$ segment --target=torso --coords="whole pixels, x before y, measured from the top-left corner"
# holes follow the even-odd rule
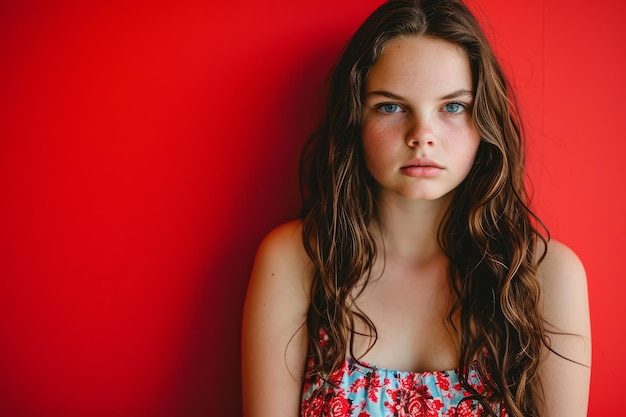
[[[460,336],[455,329],[461,329],[458,314],[449,319],[454,300],[450,284],[448,258],[442,253],[435,253],[427,259],[412,262],[388,251],[374,263],[368,283],[363,291],[358,287],[353,290],[354,306],[371,320],[377,331],[377,340],[369,350],[371,338],[355,334],[353,352],[348,351],[341,367],[326,380],[315,374],[307,373],[303,385],[301,411],[302,417],[340,416],[345,417],[438,416],[483,416],[482,404],[469,398],[473,395],[461,385],[462,373],[459,368],[459,350]],[[472,363],[467,369],[468,384],[479,393],[484,393],[486,389]],[[369,334],[368,327],[357,319],[355,333]],[[507,416],[506,412],[499,403],[490,405],[497,416]]]

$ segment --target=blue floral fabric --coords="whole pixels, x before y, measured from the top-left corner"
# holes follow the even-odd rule
[[[342,367],[333,373],[326,381],[314,374],[304,380],[301,410],[301,417],[432,417],[447,416],[470,417],[488,415],[478,402],[470,398],[471,394],[461,386],[458,371],[414,372],[403,372],[381,368],[358,362],[350,358],[346,358]],[[469,369],[469,384],[481,394],[486,388],[473,365]],[[494,404],[492,410],[497,416],[507,417],[506,410],[499,404]]]

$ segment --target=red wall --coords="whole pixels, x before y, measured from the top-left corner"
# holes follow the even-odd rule
[[[0,17],[0,416],[239,416],[239,322],[244,293],[256,246],[268,229],[293,217],[298,207],[297,162],[299,148],[316,123],[323,80],[345,40],[380,0],[295,2],[243,0],[237,3],[93,2],[2,2]],[[514,81],[530,127],[530,172],[534,177],[536,207],[556,237],[572,246],[585,261],[589,277],[594,345],[590,416],[612,415],[622,405],[605,397],[626,370],[623,362],[626,286],[620,262],[626,236],[623,159],[626,149],[624,115],[626,57],[622,52],[624,9],[618,0],[577,1],[565,0],[510,2],[478,0],[472,6],[488,19],[497,50]]]

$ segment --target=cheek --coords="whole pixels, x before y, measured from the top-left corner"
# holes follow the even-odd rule
[[[472,159],[472,163],[474,161],[479,147],[481,142],[481,139],[476,129],[472,128],[469,135],[470,139],[470,141],[469,152],[473,155]]]
[[[363,148],[365,153],[375,154],[382,154],[378,157],[393,151],[398,145],[398,140],[397,140],[399,133],[397,127],[390,126],[387,124],[379,122],[365,121],[362,126],[362,132],[361,137]]]
[[[363,125],[361,141],[362,144],[363,154],[366,166],[371,173],[375,175],[374,171],[385,163],[386,157],[393,151],[393,144],[387,131],[372,123]]]
[[[470,158],[473,160],[477,152],[481,140],[479,134],[472,125],[457,129],[451,136],[455,139],[449,142],[457,149],[462,150],[459,153],[461,157]]]
[[[472,130],[471,132],[468,132],[463,141],[463,153],[459,156],[464,159],[466,174],[468,174],[474,164],[479,146],[481,141],[480,137],[476,131]]]

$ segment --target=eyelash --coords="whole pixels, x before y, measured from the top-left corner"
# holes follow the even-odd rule
[[[383,111],[384,107],[389,106],[395,106],[399,109],[403,109],[401,106],[395,103],[381,103],[376,106],[376,108],[377,110],[384,114],[390,114],[397,113],[397,111],[391,112]]]
[[[469,109],[469,105],[466,103],[458,101],[453,101],[455,102],[450,102],[443,105],[441,109],[443,110],[448,106],[453,105],[457,105],[461,107],[461,110],[456,112],[445,112],[451,114],[458,114]],[[399,104],[395,103],[381,103],[376,106],[377,110],[384,114],[394,114],[400,111],[393,111],[389,112],[383,110],[387,106],[396,106],[397,109],[404,110]]]
[[[461,107],[462,109],[462,111],[454,112],[446,112],[452,114],[457,114],[462,112],[468,110],[468,106],[466,103],[460,102],[454,101],[456,102],[451,102],[447,103],[442,106],[442,109],[445,109],[446,106],[455,105],[457,105]]]

